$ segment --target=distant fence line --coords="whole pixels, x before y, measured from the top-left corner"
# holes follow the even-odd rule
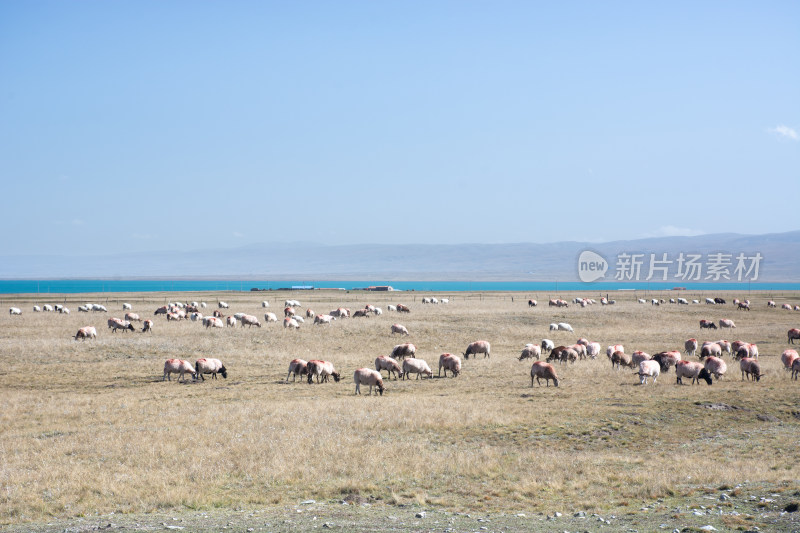
[[[571,302],[577,296],[599,300],[603,297],[619,301],[635,301],[640,298],[648,300],[654,298],[663,299],[676,298],[697,299],[704,303],[704,299],[715,292],[711,290],[697,291],[644,290],[589,292],[566,291],[562,293],[536,292],[467,292],[379,291],[324,291],[277,290],[264,292],[248,291],[181,292],[168,294],[155,292],[148,293],[97,293],[63,294],[8,294],[0,297],[0,306],[14,305],[20,302],[33,302],[39,304],[57,304],[77,306],[89,303],[96,303],[108,306],[118,305],[121,309],[122,303],[184,302],[204,299],[209,306],[216,308],[219,301],[230,303],[272,301],[282,307],[284,299],[297,299],[306,307],[305,302],[334,304],[348,302],[379,304],[410,303],[421,303],[423,297],[448,298],[450,302],[465,301],[503,301],[527,303],[529,299],[537,300],[539,305],[547,305],[549,299],[561,298]],[[798,299],[800,291],[726,291],[722,294],[726,299],[745,298],[749,295],[778,300]]]

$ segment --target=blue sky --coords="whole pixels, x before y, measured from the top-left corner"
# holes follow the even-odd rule
[[[0,174],[4,187],[3,254],[86,253],[235,247],[261,242],[311,241],[329,244],[601,241],[676,234],[781,232],[798,229],[797,192],[800,177],[800,2],[556,2],[460,1],[408,2],[9,1],[0,3]]]

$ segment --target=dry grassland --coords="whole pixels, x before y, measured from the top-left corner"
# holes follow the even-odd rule
[[[732,305],[639,305],[631,295],[622,295],[615,306],[547,308],[546,295],[526,294],[449,295],[450,305],[421,305],[419,293],[268,293],[114,295],[107,314],[77,313],[82,302],[106,303],[107,295],[68,295],[69,315],[31,312],[33,304],[60,303],[64,298],[3,297],[0,319],[0,524],[17,524],[111,512],[128,513],[280,506],[306,499],[371,501],[394,505],[416,504],[450,511],[545,512],[556,509],[620,514],[657,500],[682,499],[708,488],[753,483],[780,494],[799,489],[800,386],[781,368],[780,353],[787,348],[787,329],[800,326],[800,313],[766,308],[767,295],[751,294],[752,312],[737,312]],[[743,340],[758,343],[765,377],[758,383],[742,381],[738,367],[726,354],[729,375],[713,385],[677,386],[672,370],[653,386],[640,386],[631,370],[613,371],[606,357],[558,368],[561,387],[530,386],[530,362],[516,360],[524,344],[551,337],[557,344],[574,343],[578,337],[650,353],[682,348],[685,338]],[[369,302],[384,308],[384,316],[336,321],[330,326],[304,325],[296,332],[271,322],[261,328],[205,329],[197,322],[169,322],[152,314],[168,297],[209,301],[208,315],[219,297],[231,303],[229,313],[246,312],[264,318],[260,302],[268,297],[272,311],[282,316],[283,300],[290,296],[321,313],[342,305],[354,310]],[[462,353],[469,342],[482,338],[492,343],[492,357],[466,360],[459,378],[401,381],[387,380],[383,397],[355,396],[352,374],[401,342],[413,342],[435,373],[441,352]],[[223,360],[229,379],[185,384],[161,381],[165,358],[194,359],[207,356]],[[343,376],[340,384],[285,383],[289,360],[296,357],[330,359]],[[142,318],[155,318],[154,333],[112,333],[106,326],[107,317],[123,317],[121,301],[130,301]],[[698,319],[734,318],[738,327],[733,333],[698,329]],[[96,341],[76,342],[71,337],[84,325],[96,325],[100,337]],[[550,322],[570,322],[576,333],[548,332]],[[410,305],[410,316],[385,311],[389,302]],[[390,324],[398,322],[410,329],[410,337],[391,336]],[[788,293],[777,302],[800,303],[800,295]],[[7,316],[11,304],[23,308],[23,317]],[[527,297],[539,297],[540,307],[527,308]]]

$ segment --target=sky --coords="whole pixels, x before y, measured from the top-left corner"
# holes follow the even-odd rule
[[[800,3],[793,1],[586,2],[484,1],[78,1],[0,1],[0,174],[5,230],[0,238],[0,254],[84,254],[239,247],[264,242],[428,244],[602,241],[725,232],[756,234],[798,230],[797,201],[800,178]]]

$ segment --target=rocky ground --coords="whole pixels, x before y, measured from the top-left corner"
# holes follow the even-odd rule
[[[280,532],[320,530],[348,532],[361,531],[387,532],[394,531],[426,531],[446,533],[467,532],[561,531],[572,532],[622,531],[629,532],[665,531],[673,533],[712,531],[761,531],[800,532],[800,490],[772,492],[767,488],[743,483],[735,487],[700,488],[690,497],[659,499],[642,508],[605,513],[596,513],[570,510],[567,504],[549,513],[527,513],[522,510],[516,513],[478,514],[411,505],[395,506],[354,496],[344,500],[323,502],[309,499],[288,507],[224,509],[141,514],[111,514],[37,523],[11,524],[1,528],[8,532],[47,532],[80,533],[94,531],[179,531]]]

